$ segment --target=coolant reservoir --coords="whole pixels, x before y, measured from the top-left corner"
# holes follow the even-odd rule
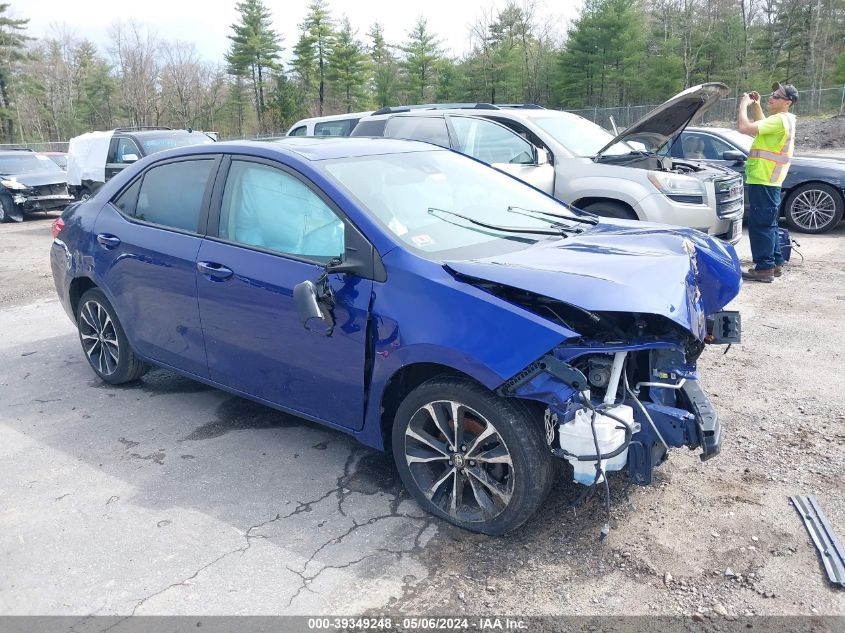
[[[560,447],[569,453],[576,455],[595,455],[596,452],[592,429],[592,410],[582,408],[576,412],[573,420],[558,427]],[[619,422],[598,412],[595,423],[596,436],[601,454],[611,453],[625,443],[625,431]],[[574,481],[581,484],[589,485],[594,482],[596,473],[596,461],[580,461],[572,457],[567,457],[574,469]],[[633,429],[634,425],[633,410],[630,406],[619,404],[604,411],[624,421]],[[602,460],[601,466],[604,471],[618,471],[625,467],[627,460],[627,448],[618,455],[612,458]],[[598,482],[604,481],[600,476]]]

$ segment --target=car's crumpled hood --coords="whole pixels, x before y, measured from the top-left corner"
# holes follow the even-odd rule
[[[66,184],[66,180],[65,173],[57,169],[57,172],[49,172],[27,174],[7,175],[2,176],[3,179],[13,179],[29,187],[53,184]]]
[[[669,318],[702,339],[706,333],[705,317],[721,309],[738,294],[741,284],[741,271],[736,253],[732,246],[695,230],[629,221],[616,220],[601,223],[582,234],[559,240],[549,240],[520,251],[477,260],[445,262],[448,268],[459,274],[532,292],[593,311],[658,314]]]

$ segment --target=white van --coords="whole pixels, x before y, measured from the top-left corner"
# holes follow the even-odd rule
[[[287,132],[287,136],[349,136],[361,118],[371,115],[373,111],[350,113],[303,119],[295,123]]]

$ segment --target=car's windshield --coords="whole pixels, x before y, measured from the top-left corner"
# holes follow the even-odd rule
[[[0,173],[12,175],[32,174],[36,173],[57,172],[61,171],[57,165],[47,157],[30,152],[20,152],[20,153],[0,155]]]
[[[141,143],[146,154],[150,154],[174,148],[195,145],[205,144],[215,142],[210,137],[205,134],[198,132],[194,132],[182,134],[166,133],[151,135],[146,135],[138,139]]]
[[[450,151],[426,151],[339,159],[326,162],[325,168],[334,179],[354,196],[391,232],[415,252],[433,259],[466,259],[515,251],[550,237],[481,227],[455,213],[489,225],[547,230],[556,221],[579,232],[588,226],[568,219],[576,215],[560,202],[492,168]],[[541,216],[538,212],[566,217],[560,218]]]
[[[604,147],[613,140],[614,136],[596,124],[583,118],[571,116],[542,117],[532,118],[533,122],[550,135],[574,156],[593,157]],[[609,155],[622,155],[630,153],[636,149],[625,143],[621,142],[615,144],[602,153]]]
[[[726,129],[719,131],[719,134],[725,137],[728,141],[737,146],[745,152],[747,153],[750,151],[753,140],[753,137],[747,135],[735,130]]]

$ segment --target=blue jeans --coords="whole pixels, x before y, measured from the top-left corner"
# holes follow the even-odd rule
[[[748,230],[753,260],[757,270],[766,270],[771,269],[784,263],[778,239],[778,222],[781,192],[781,188],[776,186],[758,185],[747,185],[747,191],[750,209],[749,213]]]

